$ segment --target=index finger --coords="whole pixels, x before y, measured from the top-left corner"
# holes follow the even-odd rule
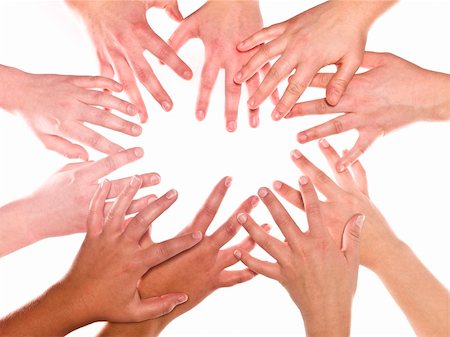
[[[322,235],[326,230],[324,226],[323,227],[322,216],[320,206],[320,202],[314,187],[309,178],[305,176],[301,176],[299,180],[300,189],[304,203],[306,216],[308,221],[309,233]]]

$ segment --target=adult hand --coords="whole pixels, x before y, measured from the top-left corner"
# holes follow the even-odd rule
[[[299,183],[309,227],[306,233],[302,232],[282,205],[269,189],[261,188],[258,194],[270,212],[285,238],[284,242],[262,231],[248,214],[244,213],[237,215],[237,220],[248,232],[255,242],[276,260],[276,262],[262,261],[252,256],[247,252],[237,249],[233,254],[253,271],[278,281],[286,288],[293,300],[300,310],[304,321],[307,336],[348,336],[350,331],[350,323],[352,299],[356,289],[359,264],[359,247],[361,226],[364,220],[364,215],[356,215],[342,224],[345,228],[342,238],[342,246],[336,245],[327,229],[328,222],[323,217],[318,197],[313,185],[307,177],[301,177]]]
[[[30,74],[12,68],[0,66],[1,73],[5,76],[8,87],[2,88],[4,92],[0,97],[0,105],[12,112],[16,112],[22,116],[37,136],[48,149],[59,153],[69,158],[79,158],[88,161],[88,154],[84,147],[73,143],[70,140],[86,145],[94,149],[107,154],[112,154],[124,149],[83,124],[88,123],[97,125],[133,136],[141,135],[142,130],[140,126],[119,117],[103,109],[113,109],[132,116],[136,114],[135,106],[123,100],[106,93],[94,89],[106,89],[116,92],[122,91],[122,85],[108,78],[95,76],[42,75]]]
[[[234,83],[233,76],[250,58],[258,48],[241,53],[235,48],[239,41],[262,28],[262,19],[258,2],[254,1],[209,1],[199,9],[184,20],[177,29],[169,40],[169,44],[177,51],[190,39],[195,38],[201,39],[205,47],[205,61],[202,72],[199,93],[196,106],[196,116],[198,120],[204,120],[209,106],[210,96],[219,72],[222,67],[225,71],[225,113],[226,127],[229,132],[235,131],[237,127],[237,119],[241,90],[241,86]],[[246,79],[249,95],[253,94],[260,83],[258,70]],[[259,123],[259,107],[249,109],[249,122],[251,127],[257,127]],[[276,101],[277,97],[276,87],[269,93]],[[269,65],[267,64],[263,67],[262,72],[267,72]]]
[[[279,120],[289,112],[308,86],[314,76],[322,67],[332,64],[337,65],[337,71],[327,87],[327,101],[333,105],[338,103],[349,82],[361,63],[365,46],[367,35],[370,25],[381,12],[391,5],[390,1],[381,3],[371,2],[365,2],[327,1],[300,14],[288,20],[263,29],[244,40],[237,46],[240,51],[245,52],[265,42],[271,41],[261,47],[257,53],[247,62],[235,76],[236,83],[242,83],[252,77],[261,67],[274,58],[280,56],[260,85],[248,101],[249,108],[256,108],[268,97],[282,80],[294,73],[290,79],[288,87],[272,113],[273,120]]]
[[[191,79],[192,71],[177,55],[152,29],[146,19],[146,12],[149,7],[155,7],[164,8],[179,20],[181,15],[175,1],[83,1],[67,0],[68,4],[76,10],[83,18],[90,34],[98,55],[102,75],[111,78],[116,74],[131,102],[137,106],[140,118],[143,123],[147,120],[148,116],[146,108],[136,83],[136,78],[140,81],[165,111],[171,110],[173,105],[172,100],[162,86],[143,54],[147,50],[158,59],[168,65],[180,76],[185,79]]]
[[[344,157],[336,163],[337,169],[341,172],[367,150],[370,145],[379,137],[399,128],[418,121],[440,121],[450,119],[450,75],[428,71],[394,55],[385,53],[365,52],[362,66],[371,69],[363,73],[355,75],[340,102],[335,106],[329,105],[326,99],[322,99],[296,104],[286,118],[316,114],[330,114],[343,112],[344,114],[325,123],[309,129],[298,134],[298,142],[304,143],[330,135],[339,133],[352,129],[358,130],[359,137],[356,143]],[[323,88],[327,87],[332,79],[333,75],[325,73],[318,73],[311,82],[311,86]]]
[[[239,283],[248,281],[256,275],[248,269],[231,271],[225,269],[239,262],[233,255],[233,250],[250,251],[254,246],[254,242],[250,237],[235,246],[224,249],[220,249],[233,238],[239,230],[240,226],[236,219],[236,215],[241,212],[250,212],[257,204],[258,200],[256,196],[248,198],[228,220],[213,233],[207,237],[206,232],[214,218],[231,183],[231,178],[226,177],[218,183],[191,224],[178,235],[183,236],[190,232],[199,231],[203,234],[204,238],[197,246],[171,259],[152,269],[143,277],[139,286],[141,297],[150,297],[160,293],[175,292],[180,292],[188,294],[189,300],[181,306],[177,307],[169,314],[159,319],[146,322],[136,325],[108,325],[100,336],[126,335],[141,336],[156,336],[174,319],[197,305],[210,294],[219,288],[233,286]],[[263,227],[268,231],[268,225]]]

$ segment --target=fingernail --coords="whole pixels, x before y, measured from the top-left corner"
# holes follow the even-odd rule
[[[259,124],[260,121],[258,116],[252,116],[250,119],[250,123],[251,127],[256,128]]]
[[[361,228],[365,220],[365,215],[360,214],[360,215],[357,216],[355,223],[359,228]]]
[[[255,104],[255,100],[254,98],[250,98],[247,103],[250,108],[253,108]]]
[[[161,179],[159,175],[152,175],[150,178],[150,183],[153,185],[159,184]]]
[[[227,131],[232,132],[234,132],[236,129],[236,122],[234,121],[228,121],[226,127],[227,127]]]
[[[263,224],[261,227],[267,232],[269,232],[272,228],[273,227],[268,224]]]
[[[267,196],[268,192],[267,188],[260,188],[258,192],[258,194],[261,198],[265,198],[263,197]]]
[[[134,187],[138,186],[140,182],[140,178],[137,176],[133,176],[131,180],[130,181],[130,186]]]
[[[346,168],[345,165],[341,164],[339,164],[337,168],[337,171],[340,173],[344,172]]]
[[[330,146],[330,145],[327,140],[323,138],[324,139],[322,139],[319,141],[320,145],[324,148],[329,148]]]
[[[165,101],[164,100],[161,104],[162,108],[167,112],[170,111],[171,107],[171,104],[169,102]]]
[[[235,250],[233,253],[233,254],[237,259],[241,259],[242,254],[240,250]]]
[[[239,215],[238,213],[237,219],[238,223],[242,225],[242,224],[246,223],[246,222],[248,218],[246,214],[242,213],[240,213]]]
[[[308,184],[309,180],[308,177],[304,176],[301,176],[299,180],[299,182],[301,185],[305,185]]]
[[[305,143],[307,140],[307,136],[303,134],[299,134],[301,135],[298,135],[298,141],[301,143]]]
[[[241,71],[240,71],[236,74],[235,79],[236,81],[240,81],[241,80],[243,75]],[[240,47],[242,44],[241,42]]]
[[[142,129],[141,127],[137,125],[133,125],[132,128],[132,133],[135,135],[140,135],[142,133]]]
[[[114,86],[115,89],[121,91],[123,87],[122,86],[120,83],[115,83]]]
[[[202,237],[202,232],[198,231],[197,231],[192,234],[192,238],[195,240],[200,240]]]
[[[190,79],[192,76],[192,72],[188,70],[183,73],[183,78],[188,79]]]
[[[185,303],[188,299],[188,296],[186,295],[182,295],[178,297],[177,302],[179,304]]]
[[[258,205],[259,201],[259,200],[255,195],[253,198],[252,196],[251,203],[252,207],[254,208]]]
[[[273,185],[276,190],[280,190],[282,187],[282,182],[278,181],[275,181]]]
[[[224,183],[227,188],[231,186],[232,180],[232,178],[230,177],[226,177],[225,181]]]
[[[127,111],[129,114],[134,116],[134,114],[135,116],[137,112],[137,108],[134,105],[130,104],[129,106],[128,104]]]
[[[245,44],[243,41],[239,43],[238,46],[239,48],[243,48],[245,45]]]
[[[108,180],[107,179],[103,179],[100,183],[100,187],[102,190],[106,182],[108,182]]]
[[[272,119],[276,121],[280,120],[282,116],[281,113],[276,110],[274,110],[272,114]]]
[[[136,148],[134,151],[135,156],[139,158],[143,157],[144,153],[143,149],[141,148]]]
[[[299,150],[295,149],[296,150],[291,151],[291,155],[294,159],[298,160],[297,159],[301,158],[302,155]]]
[[[204,120],[205,116],[205,112],[202,110],[198,110],[196,114],[197,119],[201,121],[202,120]]]
[[[177,195],[177,191],[174,189],[170,190],[170,191],[166,193],[166,198],[168,199],[172,199],[176,197]]]

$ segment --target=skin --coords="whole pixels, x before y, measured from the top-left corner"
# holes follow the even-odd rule
[[[205,61],[202,72],[198,97],[196,107],[196,116],[199,121],[203,120],[206,116],[212,91],[220,69],[225,69],[225,118],[227,131],[232,132],[236,131],[239,104],[241,93],[241,85],[237,85],[233,80],[234,74],[254,55],[258,48],[254,48],[242,53],[236,49],[236,45],[245,37],[261,29],[263,24],[258,1],[208,1],[205,5],[186,18],[180,25],[169,40],[171,47],[177,51],[189,40],[193,38],[201,39],[205,48]],[[245,81],[249,95],[253,95],[260,83],[259,73],[263,75],[268,71],[270,65],[266,64],[261,70],[256,72]],[[259,107],[249,109],[249,125],[256,128],[259,124]],[[275,87],[271,94],[274,101],[278,100],[278,94]]]
[[[267,43],[237,72],[234,78],[235,82],[239,84],[247,80],[252,76],[265,64],[275,58],[279,57],[266,76],[259,87],[248,100],[248,106],[253,109],[257,107],[270,95],[280,82],[290,76],[294,72],[289,81],[288,87],[272,113],[272,119],[279,120],[289,112],[308,86],[316,73],[323,67],[332,64],[336,65],[337,71],[327,87],[327,102],[332,105],[336,105],[339,101],[352,77],[361,64],[368,32],[372,23],[379,16],[392,5],[395,1],[327,1],[300,14],[288,20],[263,29],[244,40],[237,46],[239,51],[245,52],[265,42]]]
[[[146,12],[150,7],[164,8],[172,18],[181,21],[182,17],[176,1],[82,1],[66,0],[69,6],[79,14],[83,19],[96,49],[102,75],[111,78],[117,75],[118,79],[132,103],[136,105],[142,124],[148,120],[148,114],[144,102],[137,86],[136,79],[144,86],[165,111],[172,110],[173,102],[159,81],[143,54],[147,50],[158,59],[168,65],[181,77],[187,80],[192,78],[192,71],[177,55],[174,50],[153,31],[146,18]]]
[[[271,191],[266,188],[261,188],[258,193],[285,237],[285,241],[281,241],[260,229],[249,215],[244,213],[238,215],[237,220],[247,231],[256,243],[277,261],[275,262],[262,261],[239,249],[234,252],[235,256],[256,273],[260,274],[278,281],[284,286],[299,309],[302,315],[307,336],[350,336],[351,307],[353,296],[356,290],[359,261],[359,247],[361,227],[364,221],[364,215],[358,214],[343,223],[342,246],[337,245],[327,229],[328,224],[322,215],[319,201],[314,186],[307,177],[300,177],[300,189],[309,227],[308,232],[302,232],[283,206]]]
[[[139,148],[133,148],[115,154],[95,162],[85,162],[68,164],[51,176],[39,189],[29,196],[6,205],[0,208],[0,257],[16,250],[48,237],[67,235],[86,231],[86,219],[88,215],[89,204],[98,186],[98,180],[113,172],[121,167],[137,160],[143,156],[143,150]],[[148,202],[154,199],[155,195],[148,195],[133,201],[128,210],[128,214],[133,214],[140,211],[147,206]],[[108,199],[117,197],[122,189],[128,184],[131,178],[129,177],[112,181]],[[140,176],[142,187],[146,187],[158,184],[161,177],[155,173],[147,173]],[[104,212],[108,212],[113,203],[107,202]],[[17,219],[22,219],[18,223]]]
[[[123,190],[114,203],[107,215],[104,214],[106,200],[111,189],[111,183],[107,181],[99,186],[91,202],[87,224],[87,235],[69,272],[61,281],[36,300],[8,316],[0,321],[0,336],[52,336],[65,335],[77,328],[93,322],[106,320],[116,322],[138,322],[159,317],[171,311],[177,306],[187,301],[187,295],[183,293],[169,293],[149,298],[141,298],[137,288],[138,281],[149,269],[192,247],[201,240],[202,234],[198,231],[160,243],[154,243],[148,234],[152,222],[156,219],[176,201],[177,193],[173,189],[146,207],[132,219],[125,220],[126,214],[136,193],[142,185],[142,178],[135,176]]]
[[[191,224],[186,227],[178,236],[182,236],[191,231],[200,231],[204,238],[197,246],[149,271],[143,278],[139,286],[140,293],[142,297],[154,296],[158,293],[175,292],[187,293],[190,299],[184,304],[176,308],[169,314],[157,319],[137,324],[108,324],[99,336],[158,336],[169,323],[178,317],[196,306],[208,296],[219,288],[233,286],[239,283],[248,281],[256,275],[248,269],[230,271],[225,269],[239,262],[233,255],[233,250],[250,251],[254,246],[254,242],[250,237],[235,246],[223,249],[222,247],[234,237],[240,228],[235,215],[242,212],[250,212],[256,205],[259,199],[255,196],[248,198],[226,222],[210,235],[205,234],[211,224],[231,183],[231,179],[227,176],[218,183]],[[262,227],[266,231],[270,229],[266,225]]]
[[[423,69],[393,54],[365,52],[362,67],[370,69],[364,73],[355,75],[339,103],[335,106],[329,105],[326,99],[322,99],[296,104],[286,118],[317,114],[330,114],[343,112],[343,114],[325,123],[301,132],[297,135],[299,143],[304,143],[330,135],[339,133],[354,129],[358,130],[359,137],[355,144],[343,158],[337,162],[337,170],[342,171],[362,155],[377,138],[407,125],[420,121],[444,121],[450,119],[450,75]],[[316,75],[312,81],[310,86],[324,88],[328,86],[332,78],[333,74],[321,73]]]
[[[0,84],[0,108],[19,115],[23,118],[46,148],[61,154],[69,158],[79,158],[88,161],[88,154],[85,148],[79,144],[88,146],[103,153],[110,154],[123,150],[123,148],[83,124],[90,123],[133,136],[141,135],[142,130],[140,126],[112,114],[110,110],[113,109],[125,114],[132,116],[136,114],[135,106],[123,100],[106,93],[93,89],[106,89],[116,92],[122,91],[122,85],[108,78],[95,76],[44,75],[27,73],[17,69],[0,65],[0,76],[2,80]]]
[[[450,295],[448,291],[428,270],[421,262],[409,247],[396,236],[383,216],[369,198],[368,193],[368,185],[365,171],[360,162],[356,161],[351,165],[351,169],[339,173],[335,168],[337,163],[341,158],[324,138],[320,143],[320,147],[335,175],[335,182],[313,164],[298,151],[292,151],[292,159],[302,172],[310,176],[315,186],[325,197],[327,201],[319,201],[319,207],[323,220],[327,225],[328,230],[338,248],[342,243],[341,239],[344,228],[342,224],[350,218],[355,212],[366,214],[366,219],[361,233],[360,256],[360,263],[376,273],[407,317],[417,336],[424,337],[436,337],[447,336],[449,332],[449,315],[448,304],[450,300]],[[302,193],[286,184],[279,181],[274,181],[274,188],[280,195],[295,206],[305,210],[305,205]]]

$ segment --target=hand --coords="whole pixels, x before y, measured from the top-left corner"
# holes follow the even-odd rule
[[[146,18],[146,12],[149,7],[163,7],[179,20],[181,15],[175,1],[91,1],[81,2],[73,0],[66,1],[81,15],[85,22],[95,46],[99,60],[101,75],[112,78],[117,75],[131,101],[138,107],[140,119],[143,124],[148,119],[148,114],[136,83],[135,77],[140,81],[165,111],[171,110],[173,105],[172,100],[162,86],[142,53],[147,50],[158,59],[171,67],[177,74],[185,79],[191,79],[192,71],[177,55],[151,28]]]
[[[255,196],[248,198],[229,219],[210,236],[206,236],[206,232],[214,218],[231,183],[231,178],[226,177],[218,183],[191,224],[178,235],[183,236],[192,231],[200,231],[205,238],[195,247],[184,253],[179,255],[152,269],[143,278],[139,286],[141,297],[150,297],[160,293],[175,292],[180,292],[188,294],[190,300],[176,308],[169,314],[157,320],[150,321],[139,325],[110,325],[102,332],[101,336],[126,335],[141,336],[155,335],[159,334],[170,321],[188,311],[197,305],[210,294],[219,288],[233,286],[239,283],[248,281],[256,275],[248,269],[230,271],[225,269],[239,262],[233,255],[233,250],[249,251],[254,247],[254,241],[249,237],[238,245],[224,249],[220,249],[233,238],[241,227],[236,220],[236,215],[241,212],[250,212],[256,205],[259,199]],[[268,226],[263,227],[268,231]]]
[[[341,112],[345,114],[318,126],[309,129],[298,134],[298,142],[304,143],[330,135],[339,133],[352,129],[359,130],[359,137],[352,149],[337,162],[337,170],[341,172],[367,150],[370,145],[378,138],[394,130],[415,122],[429,120],[436,121],[450,119],[450,102],[448,94],[450,90],[450,75],[425,70],[392,54],[366,52],[362,66],[371,69],[364,73],[355,75],[340,102],[335,106],[329,105],[325,99],[322,99],[296,104],[286,118],[315,114],[329,114]],[[331,82],[332,74],[320,73],[315,76],[310,85],[317,87],[325,87]]]
[[[255,74],[261,67],[272,59],[280,56],[259,87],[249,99],[248,106],[253,109],[259,106],[273,91],[281,81],[295,72],[289,79],[289,84],[283,96],[276,106],[272,114],[273,120],[279,120],[288,113],[308,86],[314,76],[322,67],[332,64],[337,65],[337,71],[327,87],[327,101],[333,105],[338,103],[349,82],[361,63],[365,46],[368,31],[374,15],[379,14],[380,9],[390,6],[392,2],[382,3],[334,1],[327,1],[288,20],[263,29],[249,37],[237,46],[240,51],[245,52],[264,42],[270,41],[259,50],[241,69],[235,76],[236,83],[242,83]]]
[[[59,153],[69,158],[79,158],[88,161],[88,153],[82,146],[72,143],[70,139],[107,154],[112,154],[124,149],[83,124],[88,123],[97,125],[133,136],[141,135],[142,130],[140,126],[125,120],[101,108],[114,109],[131,116],[136,114],[136,110],[133,105],[109,94],[95,90],[92,88],[107,89],[118,93],[123,89],[120,84],[108,78],[91,76],[43,75],[28,74],[11,68],[0,67],[1,72],[7,73],[9,90],[5,87],[8,96],[1,100],[7,110],[16,111],[23,117],[37,136],[48,149]]]
[[[387,252],[389,247],[398,245],[399,241],[389,226],[386,220],[369,198],[366,173],[360,162],[356,161],[351,167],[351,171],[338,172],[335,167],[340,157],[324,138],[319,142],[321,150],[334,172],[336,183],[307,159],[300,151],[294,150],[291,155],[293,161],[302,172],[310,177],[315,186],[325,197],[327,201],[319,201],[322,218],[327,227],[329,232],[338,246],[342,246],[342,234],[344,230],[344,225],[353,214],[360,213],[366,215],[364,227],[361,234],[360,260],[362,265],[372,269],[385,262]],[[274,184],[274,189],[283,197],[295,206],[304,209],[301,193],[288,185],[277,180]]]
[[[205,46],[205,62],[202,72],[199,93],[196,108],[196,116],[199,121],[204,119],[208,109],[211,93],[221,67],[225,70],[225,111],[226,127],[229,132],[235,131],[237,127],[237,119],[241,90],[241,86],[234,83],[233,77],[239,68],[248,61],[258,48],[241,53],[237,51],[236,46],[239,41],[262,28],[262,21],[258,1],[213,1],[207,3],[184,20],[169,40],[169,44],[177,51],[191,38],[200,38]],[[252,95],[260,83],[259,75],[256,70],[246,81],[249,94]],[[252,127],[257,127],[259,123],[259,107],[249,109],[249,122]],[[277,97],[275,88],[270,93],[276,101]],[[268,72],[268,64],[263,67],[262,71]]]
[[[156,8],[163,9],[167,12],[165,13],[174,20],[179,22],[183,20],[183,17],[179,9],[177,0],[144,0],[147,9],[152,8]]]
[[[308,221],[309,228],[306,233],[302,232],[278,200],[268,188],[259,189],[259,195],[279,227],[285,238],[284,242],[277,239],[262,231],[248,214],[242,213],[237,216],[237,220],[248,232],[255,242],[276,260],[276,262],[262,261],[239,249],[234,252],[235,256],[255,272],[279,281],[287,290],[303,316],[307,336],[349,336],[352,298],[356,289],[359,263],[359,251],[360,231],[364,219],[363,215],[354,216],[348,221],[344,221],[345,228],[342,238],[342,245],[336,245],[327,229],[330,224],[324,219],[319,201],[314,187],[308,177],[300,177],[300,188]]]

